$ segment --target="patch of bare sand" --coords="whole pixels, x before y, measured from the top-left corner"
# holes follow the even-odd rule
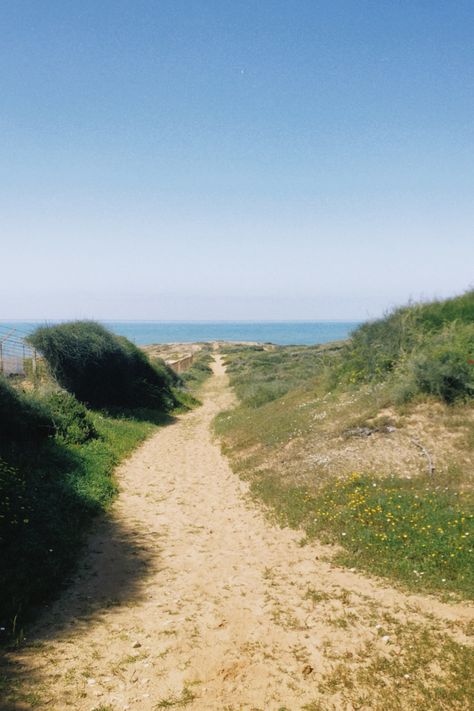
[[[194,711],[298,710],[316,698],[323,699],[322,708],[372,708],[352,705],[335,692],[325,704],[318,685],[340,660],[360,660],[364,663],[374,655],[383,655],[389,643],[380,628],[389,626],[388,619],[441,625],[462,639],[463,624],[474,618],[470,606],[442,604],[434,599],[405,595],[354,572],[335,567],[327,559],[329,549],[316,545],[298,546],[301,534],[271,526],[258,508],[247,499],[245,486],[231,471],[209,429],[215,413],[231,405],[232,397],[219,355],[211,378],[205,386],[203,406],[160,431],[144,444],[117,472],[121,490],[110,519],[98,525],[75,583],[49,611],[34,631],[32,644],[12,655],[21,684],[37,694],[36,708],[87,711],[101,709],[150,711],[161,708],[185,707]]]
[[[350,421],[360,416],[354,413],[354,400],[343,395],[338,401],[325,409],[316,410],[313,415],[314,422],[304,434],[294,436],[289,442],[275,449],[271,457],[266,453],[262,463],[262,469],[273,469],[282,474],[286,482],[309,486],[349,475],[355,471],[382,478],[393,475],[403,478],[414,478],[434,470],[438,482],[444,486],[450,479],[457,478],[457,487],[467,490],[474,488],[474,450],[469,439],[474,421],[474,409],[465,407],[457,409],[432,401],[410,405],[410,412],[400,416],[394,408],[385,408],[379,411],[376,416],[362,416],[362,422],[354,424]],[[261,444],[256,444],[255,451],[262,451]],[[247,457],[252,451],[244,451],[242,456]],[[357,429],[363,431],[357,436]],[[364,428],[369,432],[364,435]]]

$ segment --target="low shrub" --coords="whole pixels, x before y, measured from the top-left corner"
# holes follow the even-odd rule
[[[460,354],[452,352],[445,348],[432,355],[423,355],[417,359],[414,366],[415,370],[415,379],[421,392],[436,396],[450,404],[457,400],[472,397],[474,393],[474,380],[472,376],[472,368],[467,367],[466,360]]]
[[[472,361],[474,352],[474,326],[464,327],[452,328],[433,340],[431,344],[415,357],[412,365],[414,378],[420,392],[433,395],[450,404],[458,400],[474,397],[474,366]]]
[[[98,435],[90,414],[82,403],[81,403],[72,395],[64,391],[57,391],[50,395],[46,400],[47,404],[55,430],[56,438],[61,442],[69,444],[82,444],[97,437]]]
[[[440,332],[426,338],[422,346],[403,362],[395,373],[393,378],[394,386],[393,390],[395,402],[405,402],[419,394],[431,395],[449,404],[474,397],[474,325],[455,323]]]

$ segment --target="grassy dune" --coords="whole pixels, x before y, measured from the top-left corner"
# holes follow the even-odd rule
[[[363,325],[343,348],[278,348],[274,350],[228,349],[228,370],[241,404],[237,408],[218,417],[215,425],[236,471],[249,480],[254,494],[264,500],[282,523],[305,529],[307,536],[338,544],[338,561],[392,578],[410,588],[474,598],[474,471],[473,352],[474,296],[472,292],[456,300],[404,308],[375,323]]]

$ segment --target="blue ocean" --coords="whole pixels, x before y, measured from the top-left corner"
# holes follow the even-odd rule
[[[320,344],[347,338],[359,322],[325,321],[287,321],[249,322],[245,321],[199,322],[117,321],[104,321],[103,324],[118,335],[123,335],[138,345],[145,345],[155,343],[180,343],[222,340],[227,341],[247,341],[269,343],[280,345],[305,345]],[[53,321],[34,322],[20,321],[0,321],[0,333],[14,330],[14,335],[21,339],[40,325],[51,325],[59,322]]]

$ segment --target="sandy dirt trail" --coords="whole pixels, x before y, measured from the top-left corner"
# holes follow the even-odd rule
[[[389,610],[403,620],[417,615],[420,619],[431,613],[446,621],[472,618],[471,608],[444,605],[428,598],[409,597],[357,574],[331,565],[323,547],[298,544],[303,534],[272,526],[246,494],[246,486],[231,471],[211,433],[211,422],[216,413],[232,404],[232,396],[221,360],[217,355],[213,375],[203,389],[204,405],[157,432],[119,468],[120,494],[109,519],[98,524],[74,584],[45,615],[33,634],[33,645],[17,652],[14,660],[22,680],[44,703],[44,709],[92,711],[181,707],[197,711],[279,710],[296,711],[317,697],[318,680],[344,655],[347,659],[364,643],[377,650],[387,644],[378,631],[383,612]],[[333,623],[343,617],[351,622],[349,627]],[[340,708],[355,708],[341,701]]]

